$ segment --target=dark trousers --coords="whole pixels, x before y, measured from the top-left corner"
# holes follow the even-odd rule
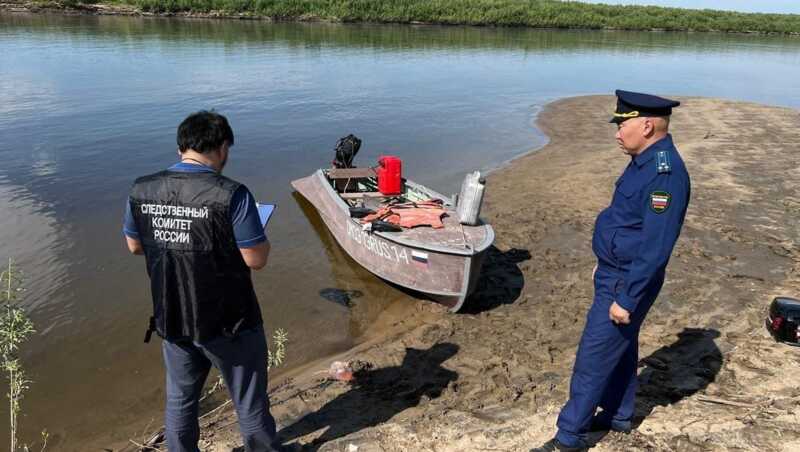
[[[620,274],[598,269],[595,278],[595,295],[579,345],[570,386],[570,397],[560,414],[557,421],[558,431],[556,437],[562,444],[573,447],[585,445],[586,435],[598,406],[603,409],[603,416],[610,422],[630,422],[634,414],[637,384],[638,338],[641,326],[661,287],[661,281],[656,284],[645,299],[641,301],[630,317],[631,322],[626,325],[617,325],[609,319],[609,309],[622,285],[622,278]]]
[[[238,333],[235,337],[220,337],[204,343],[196,343],[189,341],[162,341],[163,356],[166,369],[166,392],[165,433],[168,449],[172,452],[198,452],[199,431],[198,412],[201,392],[212,365],[219,370],[227,386],[238,416],[238,420],[246,451],[269,452],[279,450],[276,440],[276,424],[269,411],[269,402],[267,394],[267,346],[263,326]]]

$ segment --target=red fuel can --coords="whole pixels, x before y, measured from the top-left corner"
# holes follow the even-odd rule
[[[381,193],[385,195],[396,195],[402,193],[402,162],[400,158],[393,156],[384,156],[379,158],[379,166],[377,169],[377,174],[378,188]]]

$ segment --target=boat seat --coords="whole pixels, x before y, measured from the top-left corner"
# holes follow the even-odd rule
[[[375,171],[371,168],[333,168],[326,171],[329,179],[346,179],[369,178],[377,177]]]

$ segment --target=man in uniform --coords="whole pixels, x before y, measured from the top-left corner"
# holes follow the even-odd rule
[[[147,343],[153,331],[163,338],[162,349],[166,372],[165,435],[168,449],[173,452],[197,452],[199,436],[198,409],[200,395],[211,366],[217,367],[225,381],[236,409],[246,451],[274,451],[282,449],[277,443],[275,422],[270,413],[267,395],[267,347],[260,310],[250,275],[251,269],[259,270],[266,265],[270,247],[262,227],[253,197],[245,186],[221,175],[235,139],[226,117],[213,112],[200,111],[186,118],[178,127],[177,140],[180,162],[163,171],[137,179],[131,190],[124,225],[128,248],[134,254],[144,254],[151,285],[154,313],[145,337]]]
[[[679,102],[650,95],[618,90],[616,111],[611,122],[617,124],[616,140],[623,152],[631,157],[631,161],[617,181],[611,204],[597,216],[592,243],[597,262],[593,276],[595,293],[577,353],[570,389],[570,396],[557,421],[558,431],[554,438],[531,452],[564,451],[574,452],[587,450],[586,433],[591,430],[612,430],[629,434],[634,413],[637,383],[638,335],[646,315],[663,285],[666,266],[681,229],[690,197],[690,181],[685,165],[668,132],[671,111]]]

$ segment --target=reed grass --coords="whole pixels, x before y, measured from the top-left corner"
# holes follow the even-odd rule
[[[765,14],[643,6],[608,5],[554,0],[114,0],[115,3],[129,4],[151,13],[187,13],[256,16],[282,20],[314,20],[340,22],[407,23],[454,24],[493,26],[518,26],[542,28],[698,31],[798,34],[800,30],[800,15],[784,14]]]

